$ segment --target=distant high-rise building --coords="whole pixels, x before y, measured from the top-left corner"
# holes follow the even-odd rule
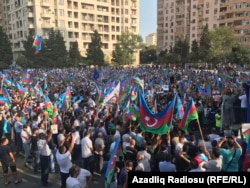
[[[157,34],[156,33],[152,33],[148,35],[145,37],[145,42],[146,46],[153,46],[151,45],[156,46],[157,44]]]
[[[3,2],[4,1],[0,1],[0,26],[1,28],[4,24],[4,13],[3,10],[4,12]]]
[[[60,31],[65,40],[67,49],[75,42],[78,42],[80,53],[84,56],[94,30],[97,30],[100,35],[103,44],[102,47],[105,55],[105,59],[111,59],[111,55],[117,41],[122,32],[129,32],[135,34],[139,34],[139,6],[140,0],[55,0],[3,0],[3,5],[0,4],[0,13],[3,6],[5,11],[4,27],[10,38],[15,58],[19,56],[24,49],[22,43],[31,32],[34,36],[37,34],[41,35],[43,39],[47,39],[50,30],[53,28]]]
[[[237,37],[239,37],[239,42],[242,44],[250,47],[250,2],[243,0],[157,0],[157,51],[168,50],[175,45],[175,42],[180,39],[185,39],[191,44],[195,40],[199,41],[204,27],[207,23],[209,30],[222,26],[228,26],[233,28]]]

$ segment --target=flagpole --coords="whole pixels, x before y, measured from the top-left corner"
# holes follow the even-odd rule
[[[201,136],[202,142],[204,146],[205,150],[206,152],[207,150],[204,139],[203,134],[201,129],[201,125],[200,124],[199,119],[197,119],[197,122]]]
[[[171,121],[171,130],[173,130],[173,124],[172,126],[173,119],[174,109],[172,110]],[[175,108],[176,98],[177,98],[176,95],[178,94],[175,94],[174,99],[174,105],[173,105]]]

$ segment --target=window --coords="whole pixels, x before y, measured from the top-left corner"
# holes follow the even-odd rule
[[[63,20],[59,20],[58,23],[58,27],[65,27],[65,21]]]
[[[63,9],[59,9],[58,13],[60,17],[61,16],[64,16],[64,10]]]
[[[58,4],[60,5],[64,5],[64,0],[58,0]]]

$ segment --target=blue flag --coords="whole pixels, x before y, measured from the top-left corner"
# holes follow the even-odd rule
[[[96,80],[100,77],[99,72],[95,69],[94,68],[93,78]]]

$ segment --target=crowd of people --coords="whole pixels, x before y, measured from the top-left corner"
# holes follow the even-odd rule
[[[194,69],[189,70],[158,67],[140,67],[138,68],[110,68],[103,70],[98,70],[98,77],[93,78],[93,70],[80,70],[72,69],[60,70],[56,69],[49,73],[48,70],[29,70],[42,88],[42,95],[32,95],[27,91],[24,95],[19,88],[8,87],[3,84],[6,78],[19,83],[23,83],[23,88],[28,88],[28,84],[22,82],[21,72],[11,71],[2,78],[1,91],[5,86],[9,93],[8,100],[1,100],[0,119],[0,136],[1,140],[0,157],[5,186],[9,185],[8,174],[8,167],[12,172],[16,183],[20,183],[22,179],[18,176],[15,157],[23,157],[23,166],[29,166],[30,160],[35,174],[41,173],[41,181],[44,186],[50,186],[49,179],[49,173],[56,173],[56,166],[58,166],[61,179],[61,188],[86,188],[91,186],[91,182],[96,179],[96,173],[103,174],[105,181],[105,188],[127,187],[127,175],[129,171],[158,172],[239,172],[250,170],[248,142],[241,128],[234,130],[232,125],[247,123],[247,99],[241,77],[230,69],[225,69],[225,74],[233,76],[224,80],[221,76],[218,80],[216,73],[212,72]],[[199,119],[190,122],[188,132],[179,129],[180,120],[174,113],[170,131],[162,134],[156,134],[144,131],[140,124],[140,119],[135,120],[126,116],[123,106],[118,98],[111,104],[104,104],[100,98],[111,86],[112,81],[119,78],[121,82],[135,75],[145,82],[143,87],[149,107],[155,107],[159,113],[177,92],[182,99],[184,109],[189,99],[194,99]],[[111,155],[117,140],[120,140],[123,155],[116,160],[116,165],[111,181],[107,181],[106,173]],[[66,92],[67,108],[62,108],[65,101],[60,97]],[[58,107],[49,112],[50,105]],[[119,90],[120,94],[126,90],[125,86]],[[15,146],[13,151],[10,146],[11,141]],[[7,94],[2,92],[1,94],[4,99]],[[162,85],[168,85],[168,89],[164,89]],[[209,84],[211,91],[205,90]],[[129,81],[125,84],[134,85]],[[203,88],[203,94],[199,87]],[[60,99],[62,103],[57,103]],[[20,153],[24,153],[24,158]]]

